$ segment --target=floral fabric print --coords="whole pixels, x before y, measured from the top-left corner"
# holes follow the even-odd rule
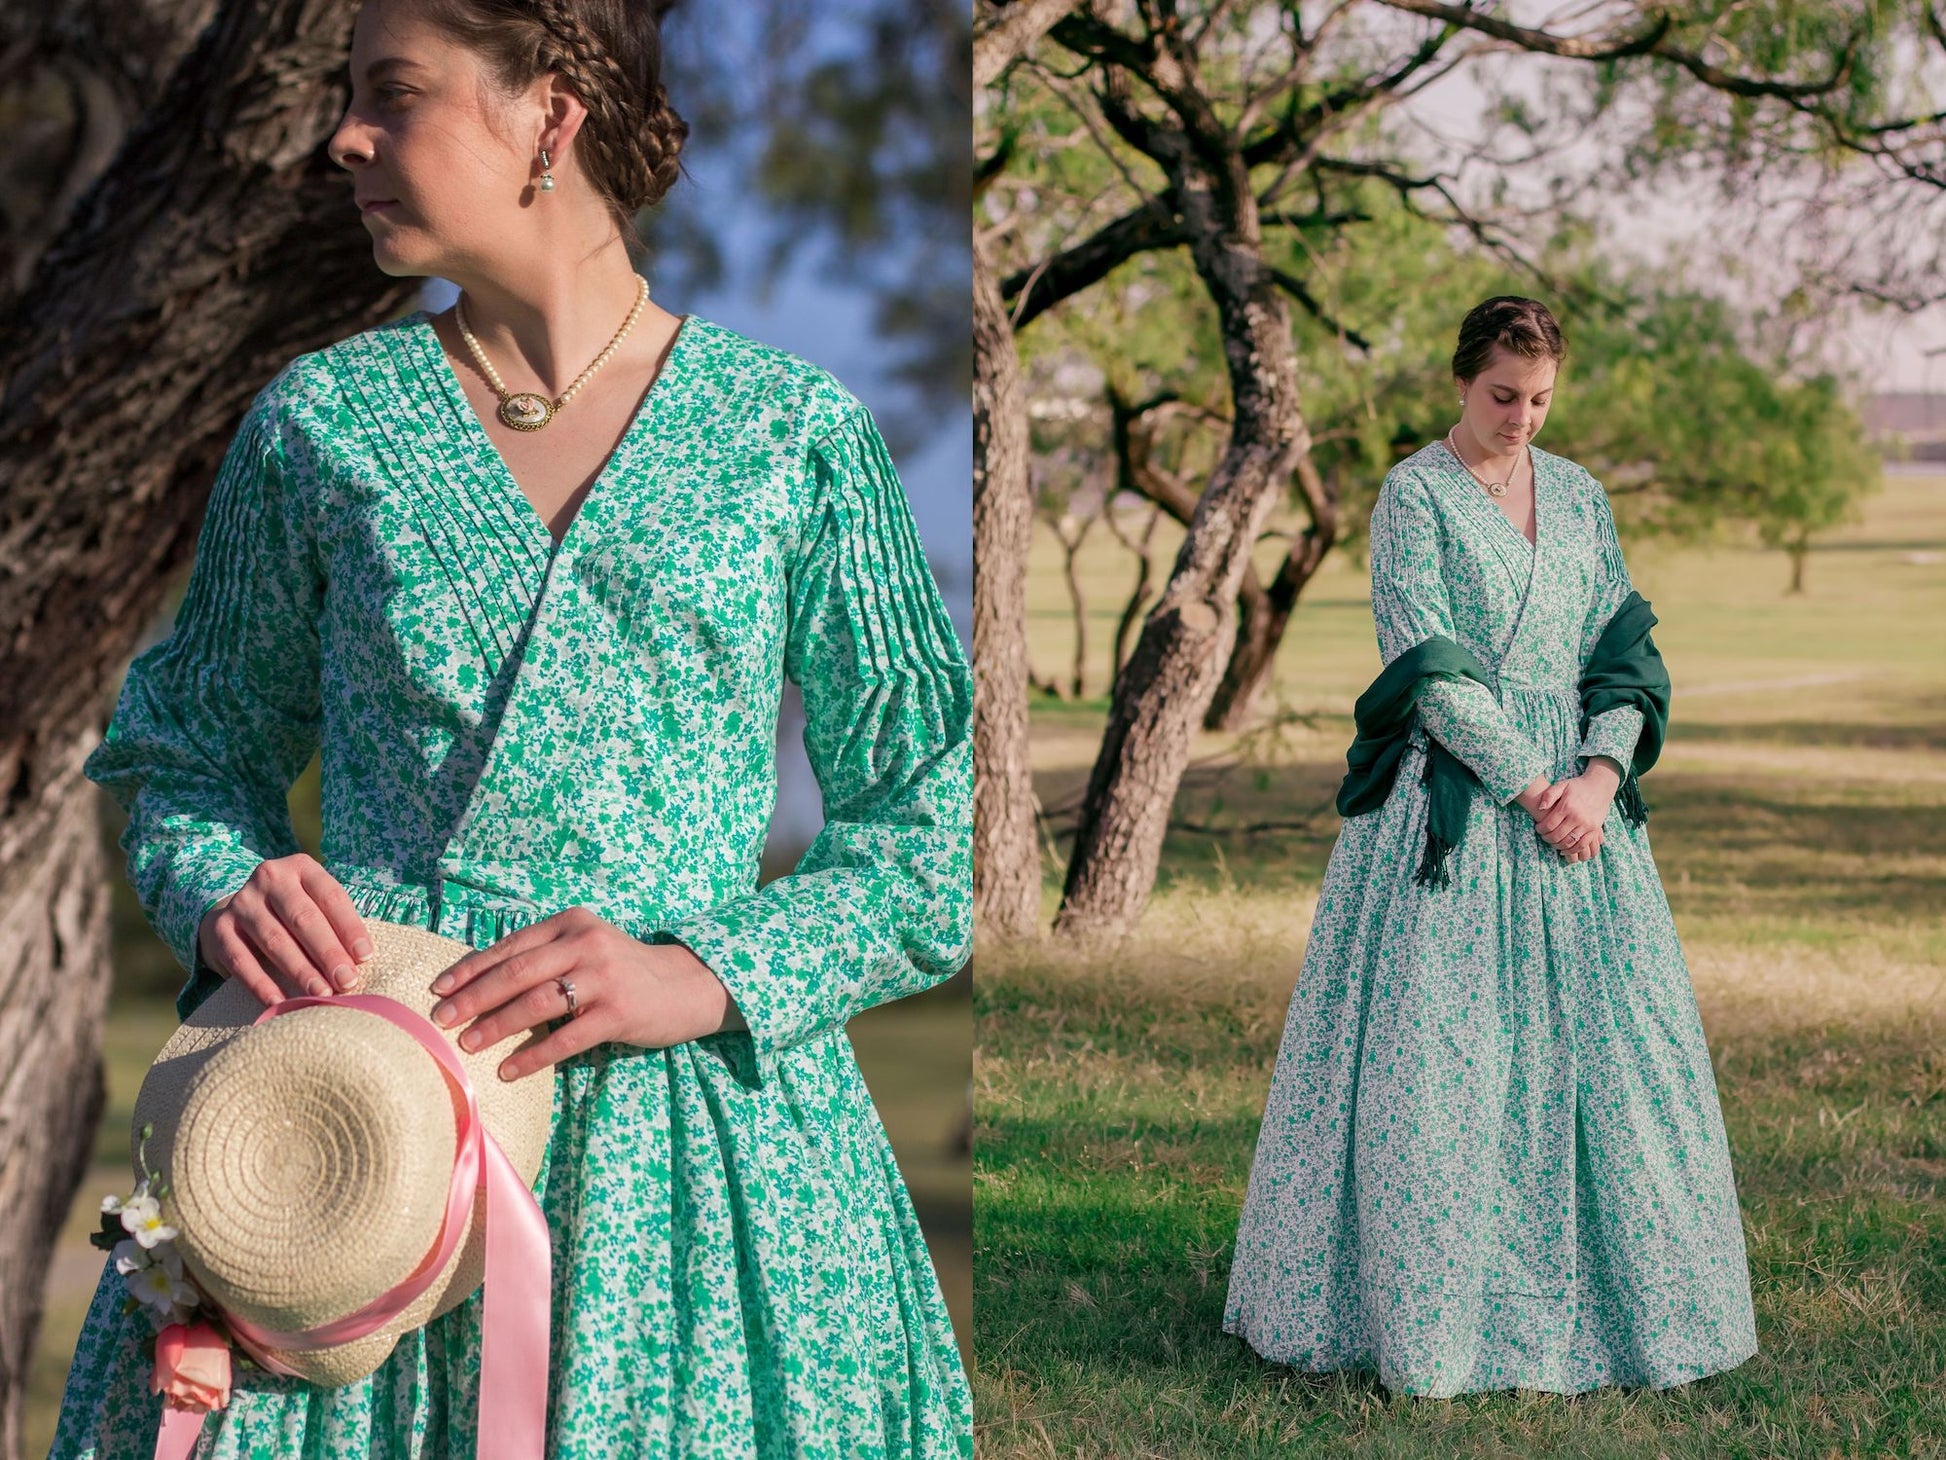
[[[1571,460],[1534,449],[1537,537],[1531,545],[1440,442],[1416,453],[1388,473],[1371,521],[1372,600],[1383,661],[1436,633],[1456,638],[1496,676],[1495,688],[1457,679],[1433,685],[1385,806],[1344,823],[1328,864],[1274,1071],[1239,1226],[1223,1326],[1268,1359],[1304,1370],[1374,1367],[1387,1389],[1431,1396],[1511,1388],[1573,1393],[1608,1384],[1671,1386],[1738,1365],[1757,1351],[1748,1270],[1728,1144],[1692,985],[1646,833],[1611,809],[1597,856],[1571,865],[1543,841],[1516,797],[1537,773],[1554,780],[1579,773],[1587,755],[1631,756],[1642,718],[1633,706],[1607,712],[1579,734],[1578,678],[1599,634],[1631,588],[1604,490]],[[1482,778],[1448,888],[1421,887],[1412,878],[1428,815],[1422,774],[1429,731]]]
[[[84,768],[128,810],[127,871],[149,917],[190,975],[177,1004],[184,1016],[218,985],[194,947],[201,915],[266,858],[295,852],[285,795],[314,750],[322,754],[323,861],[365,917],[423,925],[477,947],[577,903],[648,942],[682,941],[726,981],[750,1027],[661,1050],[608,1042],[529,1077],[554,1081],[555,1121],[535,1191],[548,1220],[554,1261],[548,1455],[742,1460],[970,1456],[970,1393],[921,1229],[843,1028],[854,1014],[945,980],[965,961],[970,943],[971,679],[882,441],[865,407],[820,368],[692,315],[560,545],[507,472],[422,310],[294,360],[256,397],[220,468],[175,632],[134,660],[106,735]],[[400,1342],[370,1378],[333,1390],[242,1369],[230,1407],[206,1419],[198,1457],[469,1460],[475,1455],[481,1294]],[[106,1270],[77,1345],[52,1454],[59,1460],[151,1456],[162,1402],[146,1391],[145,1320],[122,1315],[120,1277]],[[775,796],[774,734],[784,676],[800,685],[827,822],[793,873],[757,889],[759,857]]]

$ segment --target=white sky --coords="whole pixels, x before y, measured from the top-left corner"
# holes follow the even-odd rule
[[[1737,209],[1718,200],[1706,179],[1692,187],[1660,182],[1655,190],[1615,187],[1600,210],[1606,236],[1631,253],[1650,258],[1684,255],[1730,290],[1735,270],[1786,279],[1793,251],[1803,243],[1803,230],[1787,227],[1783,208],[1741,210],[1745,220],[1755,217],[1761,232],[1754,242],[1741,232]],[[1859,306],[1814,326],[1832,332],[1828,347],[1844,356],[1859,372],[1868,389],[1946,392],[1946,306],[1934,305],[1915,315]],[[1489,56],[1456,69],[1401,106],[1393,118],[1415,137],[1415,147],[1437,148],[1439,139],[1477,140],[1485,97],[1479,79],[1482,68],[1517,77],[1523,91],[1536,92],[1547,76],[1584,65],[1520,53]],[[1860,208],[1826,218],[1830,236],[1879,254],[1917,264],[1926,239],[1896,237],[1897,222],[1887,226]],[[1929,205],[1926,226],[1938,226],[1946,211],[1936,192],[1910,183],[1912,204],[1901,220],[1909,229],[1924,205]],[[1597,149],[1567,149],[1552,160],[1602,168],[1607,164]],[[1515,5],[1510,18],[1537,25],[1560,6]],[[1417,35],[1424,23],[1401,15],[1406,34]],[[1483,181],[1487,172],[1475,164],[1461,178]],[[1564,33],[1586,33],[1589,25],[1560,26]],[[1786,192],[1786,180],[1778,178],[1776,192]],[[1537,177],[1547,169],[1536,165],[1528,174]]]

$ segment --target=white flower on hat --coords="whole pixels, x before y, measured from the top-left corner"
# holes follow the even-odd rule
[[[136,1193],[128,1202],[120,1204],[119,1213],[123,1227],[145,1248],[153,1248],[160,1242],[172,1241],[178,1234],[177,1229],[163,1222],[159,1202],[139,1186]],[[104,1211],[108,1210],[104,1202]]]
[[[195,1288],[183,1280],[178,1260],[149,1263],[123,1272],[124,1283],[133,1296],[145,1306],[165,1311],[172,1322],[186,1310],[197,1305],[199,1296]]]
[[[118,1242],[113,1250],[112,1260],[117,1272],[125,1276],[152,1265],[150,1251],[145,1249],[131,1237]],[[172,1250],[166,1246],[161,1249],[165,1254]]]

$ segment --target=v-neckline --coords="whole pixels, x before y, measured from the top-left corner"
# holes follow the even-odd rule
[[[492,474],[518,514],[546,539],[549,562],[558,555],[604,492],[609,479],[632,454],[651,417],[670,392],[665,385],[685,351],[696,317],[692,312],[679,316],[678,328],[664,352],[662,360],[621,435],[583,495],[560,538],[556,539],[542,514],[520,484],[465,391],[432,321],[432,310],[421,308],[418,312],[418,328],[443,383],[450,406],[493,464]]]
[[[1542,455],[1529,444],[1527,450],[1532,473],[1531,491],[1534,538],[1527,537],[1498,506],[1484,496],[1485,490],[1443,436],[1437,443],[1452,464],[1451,470],[1471,489],[1468,494],[1503,524],[1516,540],[1531,553],[1537,553],[1544,524],[1540,507],[1542,468]]]

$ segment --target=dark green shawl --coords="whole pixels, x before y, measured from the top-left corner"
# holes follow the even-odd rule
[[[1337,795],[1337,810],[1347,818],[1374,812],[1386,802],[1417,714],[1416,701],[1435,678],[1470,678],[1489,685],[1486,673],[1469,650],[1447,636],[1435,635],[1412,647],[1385,667],[1354,705],[1356,737],[1347,754],[1348,770]],[[1645,717],[1633,756],[1617,792],[1616,803],[1628,821],[1639,826],[1649,818],[1637,778],[1655,765],[1665,738],[1671,688],[1665,665],[1648,632],[1658,620],[1639,592],[1631,591],[1599,636],[1579,684],[1582,736],[1594,716],[1619,705],[1635,705]],[[1448,886],[1447,858],[1463,837],[1473,793],[1480,787],[1476,774],[1429,734],[1422,782],[1428,789],[1429,808],[1426,846],[1415,877],[1421,884]]]

